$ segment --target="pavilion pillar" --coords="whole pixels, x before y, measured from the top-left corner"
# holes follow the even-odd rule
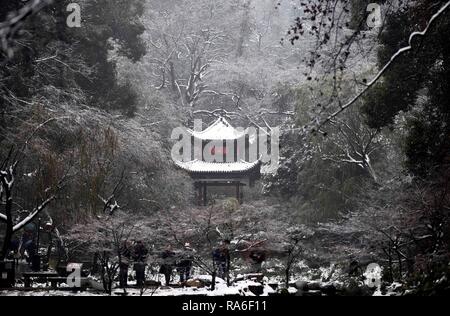
[[[206,181],[203,185],[203,205],[206,206],[207,206],[207,185]]]
[[[241,186],[239,182],[236,185],[236,198],[239,202],[241,205],[243,201],[242,202],[241,195]]]
[[[202,204],[202,197],[203,199],[202,190],[202,183],[197,182],[196,185],[196,201],[198,206],[201,206]]]

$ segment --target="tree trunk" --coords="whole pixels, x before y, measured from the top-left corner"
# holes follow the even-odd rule
[[[290,275],[290,271],[291,267],[289,266],[288,266],[285,271],[285,286],[287,290],[289,287]]]
[[[109,259],[105,251],[103,254],[103,258],[101,258],[101,262],[102,266],[101,269],[101,274],[103,283],[103,287],[105,291],[108,295],[112,295],[112,283],[111,272],[109,266]]]
[[[393,264],[392,259],[391,250],[389,247],[388,259],[389,271],[390,279],[389,281],[393,282],[394,280],[394,275]]]
[[[212,273],[212,280],[211,287],[211,291],[214,291],[215,289],[216,280],[216,276],[217,272],[215,266]]]
[[[397,280],[402,281],[403,275],[403,270],[402,257],[399,251],[396,251],[399,263],[399,279]]]
[[[173,92],[177,92],[178,89],[176,83],[176,77],[174,65],[172,61],[169,62],[170,72],[170,79],[171,85]]]
[[[365,168],[369,174],[375,182],[376,183],[378,183],[378,177],[375,171],[372,166],[371,162],[366,160],[364,163],[365,164]]]
[[[4,178],[2,178],[2,185],[4,189],[6,201],[5,207],[6,223],[6,229],[5,236],[3,244],[2,251],[0,258],[0,260],[5,260],[8,254],[8,252],[10,248],[11,242],[13,235],[13,226],[12,211],[13,201],[12,196],[11,189],[6,182]]]
[[[242,18],[241,27],[237,46],[236,51],[236,57],[241,58],[244,54],[244,50],[245,42],[249,36],[250,30],[249,20],[250,18],[250,9],[252,0],[246,0],[244,4],[244,10]]]
[[[46,258],[47,266],[48,268],[50,264],[51,255],[53,246],[53,237],[51,232],[48,234],[49,238],[49,244],[47,248]]]

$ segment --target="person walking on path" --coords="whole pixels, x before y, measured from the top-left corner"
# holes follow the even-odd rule
[[[143,287],[145,284],[145,274],[146,264],[145,262],[147,258],[148,253],[148,249],[147,249],[142,241],[137,241],[134,247],[134,251],[133,258],[135,262],[133,268],[136,273],[136,283],[138,287]]]
[[[183,283],[189,280],[190,277],[193,264],[194,256],[194,251],[189,243],[184,244],[184,249],[181,255],[181,257],[178,263],[177,268],[178,272],[180,276],[180,282]]]
[[[171,279],[173,268],[175,261],[175,254],[173,251],[171,246],[169,245],[161,254],[162,263],[159,272],[164,275],[165,279],[165,282],[166,286],[169,286]]]
[[[229,240],[224,240],[218,248],[213,251],[213,258],[214,264],[217,270],[217,273],[218,277],[224,279],[224,280],[228,279],[229,270],[230,266],[230,252],[229,248],[230,244],[231,244]]]

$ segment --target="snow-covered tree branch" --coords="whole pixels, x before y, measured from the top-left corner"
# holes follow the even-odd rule
[[[428,35],[434,24],[436,24],[439,19],[444,16],[446,12],[450,7],[450,1],[448,1],[433,15],[427,23],[426,27],[421,31],[417,31],[410,34],[408,41],[408,46],[403,47],[399,49],[396,53],[392,55],[390,59],[378,72],[374,77],[365,84],[363,89],[347,102],[340,104],[338,110],[329,115],[324,120],[318,119],[314,125],[317,126],[319,131],[324,125],[329,123],[338,116],[352,106],[366,94],[382,77],[391,67],[394,63],[406,53],[414,49],[414,39],[423,37],[422,38]],[[313,128],[316,130],[316,127]]]

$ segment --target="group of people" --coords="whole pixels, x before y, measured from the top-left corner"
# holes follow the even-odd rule
[[[195,256],[195,250],[191,247],[189,243],[186,243],[182,252],[178,253],[174,252],[171,246],[168,246],[165,251],[163,251],[161,255],[162,263],[159,272],[165,276],[165,284],[169,286],[175,268],[179,275],[181,284],[188,281],[191,275],[191,273]],[[213,250],[212,255],[215,270],[217,271],[217,276],[220,278],[226,279],[230,268],[230,252],[229,248],[230,244],[230,240],[224,240],[219,247]]]
[[[119,279],[120,287],[126,287],[128,280],[128,272],[130,265],[131,261],[133,261],[134,265],[133,267],[136,273],[137,286],[143,286],[145,282],[145,263],[148,254],[148,250],[142,241],[136,241],[132,242],[128,242],[123,245],[121,251],[121,257],[119,269]]]
[[[142,286],[145,282],[145,274],[146,262],[148,254],[148,250],[142,241],[137,241],[133,242],[127,242],[122,246],[119,270],[119,279],[120,287],[127,287],[128,275],[131,262],[133,262],[133,268],[136,273],[137,286]],[[186,243],[182,252],[175,253],[170,245],[160,254],[161,263],[159,273],[164,274],[166,286],[170,284],[171,279],[174,269],[176,269],[180,276],[180,282],[183,283],[189,279],[192,271],[194,256],[194,252],[189,243]]]
[[[165,276],[165,282],[166,286],[170,284],[171,278],[175,268],[179,274],[181,283],[188,281],[190,277],[193,265],[195,251],[194,250],[189,243],[186,243],[182,252],[177,254],[173,251],[172,246],[169,245],[161,254],[161,264],[159,272]]]
[[[230,267],[230,248],[229,250],[230,245],[230,241],[228,240],[224,240],[218,248],[213,251],[212,255],[213,259],[214,267],[217,272],[217,276],[220,278],[225,279],[223,280],[228,279]]]
[[[168,245],[165,250],[160,253],[160,262],[159,273],[164,275],[166,286],[170,284],[174,271],[178,272],[180,283],[184,284],[190,279],[197,252],[191,247],[190,243],[185,243],[181,250],[174,251],[171,245]],[[137,286],[144,286],[146,277],[145,275],[147,259],[149,252],[143,241],[138,240],[124,242],[120,250],[119,267],[119,282],[121,287],[127,287],[130,266],[132,265],[136,275]],[[34,230],[30,228],[24,230],[23,235],[19,238],[13,239],[11,246],[11,259],[26,258],[29,260],[37,253]],[[225,280],[229,280],[229,275],[231,258],[230,253],[231,240],[223,240],[218,247],[212,250],[213,268],[217,276]],[[254,249],[249,252],[248,257],[252,263],[252,268],[257,272],[261,272],[261,264],[266,258],[265,252]],[[97,260],[95,258],[93,272],[95,269]]]
[[[10,249],[9,248],[10,253],[8,255],[8,259],[12,259],[17,260],[23,258],[27,260],[30,264],[32,259],[37,253],[37,246],[35,240],[34,231],[28,228],[26,228],[23,233],[21,237],[14,238],[11,242]]]
[[[185,243],[181,250],[175,251],[170,244],[159,255],[160,260],[159,273],[164,276],[166,286],[170,285],[174,272],[178,272],[180,284],[184,284],[190,279],[196,256],[196,252],[189,243]],[[134,268],[136,275],[137,286],[142,286],[145,282],[145,270],[148,251],[142,241],[137,241],[130,243],[125,243],[122,248],[119,275],[120,287],[127,287],[128,273],[131,262],[134,262]],[[213,267],[218,277],[228,281],[229,279],[230,264],[231,260],[230,249],[231,242],[228,240],[223,240],[219,246],[212,251]],[[248,254],[248,258],[252,263],[252,269],[256,272],[261,272],[261,265],[266,259],[266,252],[260,249],[252,249]]]

